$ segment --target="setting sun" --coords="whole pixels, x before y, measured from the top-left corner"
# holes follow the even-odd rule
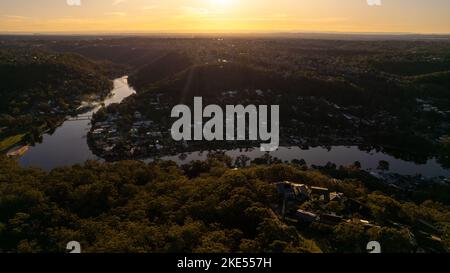
[[[229,15],[232,13],[236,12],[240,7],[234,3],[234,0],[206,0],[206,7],[213,13],[217,14],[221,14],[223,15],[225,13]]]
[[[52,256],[81,273],[97,262],[98,271],[108,265],[185,272],[275,272],[310,268],[331,271],[343,265],[347,269],[385,271],[392,265],[374,257],[405,254],[405,260],[393,260],[399,267],[425,265],[431,271],[448,264],[443,254],[450,254],[450,0],[30,0],[0,0],[0,262],[11,261],[11,267],[53,264]],[[366,266],[357,267],[351,253],[361,257]],[[426,255],[432,258],[432,264],[415,258]],[[132,263],[120,262],[121,254],[132,259]],[[90,260],[85,266],[82,256]]]
[[[230,3],[230,0],[210,0],[213,4],[220,5],[226,5]]]

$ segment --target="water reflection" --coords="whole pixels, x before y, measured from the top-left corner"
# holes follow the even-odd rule
[[[304,150],[298,147],[282,147],[277,151],[269,154],[284,161],[291,161],[295,159],[304,159],[310,165],[324,165],[330,162],[340,165],[349,165],[359,161],[364,169],[376,169],[380,160],[389,161],[391,171],[401,174],[408,175],[421,174],[425,176],[445,176],[450,177],[450,170],[445,169],[433,159],[423,164],[419,164],[399,159],[379,151],[364,151],[356,147],[335,146],[337,147],[325,148],[320,147]],[[73,120],[65,122],[53,132],[43,136],[43,141],[30,148],[28,152],[19,159],[20,165],[41,167],[46,170],[50,170],[56,167],[67,166],[84,162],[88,160],[101,160],[90,151],[87,142],[87,134],[90,129],[90,120]],[[102,104],[106,106],[119,102],[136,92],[128,85],[127,76],[119,79],[114,80],[114,89],[111,91],[111,95],[102,102],[95,105],[93,110],[78,115],[82,117],[90,116],[101,108]],[[185,164],[194,160],[205,160],[208,153],[195,152],[182,155],[164,157],[163,159],[172,160],[180,164]],[[265,154],[258,149],[236,150],[227,151],[226,154],[234,158],[244,154],[252,159],[260,157]]]
[[[276,157],[284,161],[290,162],[295,159],[304,159],[308,165],[324,166],[329,162],[339,165],[347,166],[357,161],[359,161],[364,169],[371,170],[375,170],[378,166],[380,161],[384,160],[390,163],[390,171],[404,175],[413,175],[420,174],[431,177],[442,176],[450,177],[450,170],[445,169],[434,159],[429,160],[424,164],[417,164],[412,162],[401,160],[387,154],[373,150],[369,152],[361,150],[356,146],[347,147],[345,146],[334,146],[328,148],[318,147],[305,150],[298,147],[281,147],[276,151],[269,154],[273,157]],[[163,157],[162,159],[175,161],[179,164],[185,164],[191,161],[198,160],[204,160],[208,157],[206,152],[185,153],[182,157],[178,156],[173,156]],[[225,154],[234,158],[240,155],[245,155],[252,159],[258,158],[266,154],[258,149],[252,149],[250,150],[238,150],[226,151]]]
[[[72,119],[65,122],[52,133],[43,135],[43,141],[30,148],[28,152],[19,159],[20,164],[24,166],[33,166],[40,167],[46,170],[50,170],[56,167],[71,165],[84,162],[87,160],[101,160],[92,153],[87,144],[87,134],[90,129],[90,120],[74,120]],[[125,98],[136,92],[128,85],[127,77],[123,77],[114,80],[114,88],[109,96],[102,103],[98,103],[94,109],[78,116],[90,116],[101,108],[101,104],[108,105],[115,103],[119,103]]]

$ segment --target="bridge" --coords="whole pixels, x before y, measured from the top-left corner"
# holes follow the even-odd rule
[[[66,120],[67,121],[91,121],[92,119],[92,115],[81,115],[79,116],[73,117]]]

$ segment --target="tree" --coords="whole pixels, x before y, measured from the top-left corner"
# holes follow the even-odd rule
[[[338,252],[353,253],[360,253],[365,252],[365,247],[368,241],[363,226],[359,224],[349,223],[341,223],[334,228],[332,241],[334,242],[334,246]]]
[[[251,158],[245,155],[241,155],[237,157],[235,161],[235,166],[239,168],[243,168],[247,166],[248,162],[252,159]]]
[[[381,243],[383,253],[410,253],[415,250],[415,246],[413,243],[413,238],[411,238],[410,233],[408,229],[398,229],[387,227],[383,227],[381,228],[371,228],[368,232],[371,241],[377,241]]]
[[[355,161],[353,164],[353,166],[357,169],[361,169],[362,167],[361,163],[359,161]]]
[[[377,169],[382,171],[384,172],[389,171],[390,167],[390,166],[389,162],[382,160],[379,163],[378,167],[377,168]]]

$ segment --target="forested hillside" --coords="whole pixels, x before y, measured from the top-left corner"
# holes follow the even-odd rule
[[[58,122],[67,115],[75,112],[82,102],[105,96],[112,89],[112,84],[107,75],[107,71],[100,65],[74,54],[59,54],[29,50],[0,50],[0,73],[3,79],[0,89],[0,125],[3,129],[0,133],[0,139],[18,135],[23,137],[34,138],[40,135],[43,130],[54,128]],[[0,150],[9,147],[5,141],[4,145],[0,144]]]
[[[378,240],[383,244],[383,252],[448,251],[450,246],[450,214],[448,198],[439,197],[439,192],[444,193],[449,188],[426,185],[418,191],[418,195],[398,195],[355,167],[321,170],[310,169],[298,164],[282,164],[275,160],[270,162],[256,161],[249,167],[234,169],[235,163],[229,158],[216,154],[209,156],[208,160],[179,167],[172,162],[159,162],[147,164],[135,161],[124,161],[111,164],[92,162],[65,168],[59,168],[47,173],[37,169],[27,169],[20,167],[12,160],[1,158],[0,165],[0,252],[64,252],[66,243],[73,240],[80,241],[84,252],[328,252],[365,252],[367,241]],[[339,192],[348,201],[324,201],[312,195],[310,201],[302,203],[293,200],[286,204],[286,218],[281,213],[283,198],[277,190],[277,183],[286,180],[304,184],[309,187],[318,186]],[[341,215],[340,221],[327,222],[323,219],[312,223],[298,220],[295,211],[299,208],[323,215]],[[445,203],[431,202],[426,198],[441,200]]]
[[[138,50],[144,51],[143,58],[160,54],[159,58],[148,59],[147,65],[134,63],[129,82],[136,88],[137,95],[129,98],[120,105],[111,106],[99,115],[97,121],[102,122],[114,116],[117,120],[114,124],[118,129],[113,142],[108,134],[97,135],[95,140],[89,135],[91,147],[97,155],[109,160],[146,158],[158,155],[176,154],[186,149],[170,141],[170,137],[166,135],[173,121],[168,118],[174,105],[181,104],[193,104],[193,96],[202,96],[204,104],[233,105],[280,105],[280,139],[283,146],[294,146],[309,147],[320,146],[361,145],[375,148],[401,159],[423,164],[434,157],[444,166],[450,166],[448,137],[450,133],[449,119],[450,111],[448,66],[450,44],[446,42],[406,41],[360,41],[285,39],[146,39],[126,40],[111,40],[119,56],[123,47],[130,46],[133,54]],[[146,137],[149,128],[130,124],[139,121],[153,122],[152,130],[163,136],[152,139]],[[201,143],[209,149],[238,147],[220,147],[220,143]],[[103,41],[96,41],[95,47],[105,46]],[[136,112],[142,115],[141,120],[133,118]],[[152,149],[156,144],[168,149]],[[188,142],[190,150],[199,150]]]

